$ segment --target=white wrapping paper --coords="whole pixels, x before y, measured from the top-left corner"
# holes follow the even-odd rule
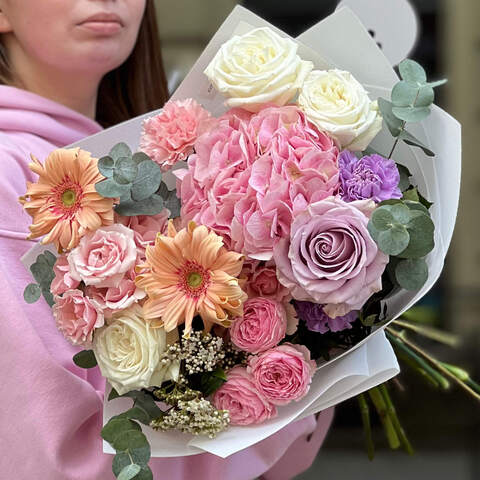
[[[399,367],[392,349],[385,337],[382,326],[352,349],[320,367],[314,377],[310,391],[306,397],[279,409],[278,417],[256,427],[232,427],[212,440],[201,437],[194,437],[177,432],[155,432],[147,428],[143,430],[152,445],[152,457],[184,456],[206,452],[225,457],[254,444],[274,433],[289,423],[306,415],[325,409],[387,380],[399,373]],[[461,148],[459,123],[440,108],[434,106],[431,115],[422,124],[409,125],[409,130],[438,154],[433,159],[425,156],[421,150],[412,148],[400,142],[394,158],[410,169],[421,191],[434,205],[431,211],[436,228],[435,247],[428,257],[430,273],[428,281],[419,292],[401,292],[388,301],[388,316],[391,321],[416,302],[432,287],[440,274],[454,227],[459,195]],[[356,16],[347,8],[342,8],[301,35],[299,53],[304,60],[313,60],[316,68],[339,68],[351,71],[357,79],[363,83],[374,99],[380,96],[388,99],[391,88],[398,79],[388,61]],[[269,26],[278,32],[283,33],[243,7],[236,7],[212,39],[174,95],[172,99],[194,98],[215,115],[225,112],[224,98],[214,90],[203,71],[222,43],[236,33],[243,33],[255,27]],[[91,152],[98,157],[107,154],[114,144],[124,140],[134,151],[138,146],[142,120],[155,114],[150,113],[111,128],[74,144]],[[131,399],[118,399],[104,404],[104,422],[131,406]],[[385,128],[371,144],[377,151],[388,153],[394,140]],[[172,174],[163,178],[172,189],[176,185]],[[104,441],[104,452],[115,453],[109,444]]]

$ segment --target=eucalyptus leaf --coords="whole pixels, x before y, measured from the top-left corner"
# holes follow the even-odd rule
[[[415,202],[419,202],[419,198],[417,189],[414,187],[407,190],[403,193],[403,200],[407,200]]]
[[[121,452],[117,452],[113,460],[112,465],[112,470],[115,476],[118,477],[118,476],[125,467],[132,464],[132,462],[128,454],[129,453]]]
[[[412,176],[408,168],[403,165],[397,163],[396,165],[400,175],[400,181],[398,185],[398,187],[402,192],[410,187],[410,182],[409,178]]]
[[[420,203],[421,203],[427,210],[430,209],[433,204],[433,203],[429,201],[419,192],[418,193]]]
[[[73,362],[78,366],[82,368],[88,369],[97,366],[97,362],[93,350],[83,350],[73,356]]]
[[[395,271],[395,276],[398,283],[401,287],[407,290],[418,290],[424,285],[428,278],[428,267],[424,259],[420,258],[421,259],[409,259],[400,261],[397,265]]]
[[[132,156],[132,152],[128,145],[123,142],[119,142],[121,143],[116,144],[111,150],[109,154],[110,157],[116,161],[120,158],[122,157],[131,158]]]
[[[446,82],[447,84],[447,79],[443,79],[436,81],[427,83],[427,85],[433,88],[435,88],[439,86],[444,85]]]
[[[41,288],[51,287],[50,286],[55,276],[52,266],[45,262],[41,262],[37,257],[37,261],[30,266],[30,270],[34,278]]]
[[[210,372],[206,372],[202,374],[200,384],[201,382],[201,391],[206,397],[212,394],[222,386],[226,382],[227,378],[225,373],[222,368],[218,368],[214,371]]]
[[[136,464],[130,464],[126,466],[125,466],[120,473],[117,478],[117,480],[130,480],[134,478],[140,471],[142,467]]]
[[[420,84],[425,84],[427,80],[426,72],[421,65],[413,60],[409,59],[404,59],[399,65],[399,70],[402,80]]]
[[[155,193],[159,189],[162,177],[162,173],[160,167],[154,162],[147,158],[148,159],[138,164],[138,172],[131,189],[132,200],[141,201],[145,200]]]
[[[391,212],[386,208],[382,207],[378,207],[371,215],[371,220],[373,224],[376,229],[381,231],[388,230],[394,222],[394,218]]]
[[[139,406],[148,413],[151,419],[160,418],[163,414],[163,413],[156,403],[153,397],[143,391],[139,391],[135,390],[126,393],[121,397],[128,397],[134,399],[134,407]]]
[[[151,418],[148,412],[138,404],[127,411],[117,416],[119,418],[127,418],[133,420],[137,420],[146,425],[150,425]]]
[[[431,150],[428,147],[406,130],[404,130],[400,133],[399,138],[402,140],[407,144],[413,146],[417,146],[415,147],[421,148],[426,155],[431,157],[435,156],[435,153]]]
[[[378,98],[378,103],[379,109],[386,124],[389,130],[393,137],[398,137],[402,130],[403,126],[403,122],[393,114],[393,104],[389,101],[382,98]]]
[[[398,118],[406,122],[419,122],[429,116],[430,112],[430,107],[395,107],[395,105],[392,109],[393,114]]]
[[[429,215],[429,213],[426,207],[421,203],[417,201],[415,201],[405,200],[404,203],[406,206],[412,210],[417,210]]]
[[[44,251],[43,255],[46,260],[47,265],[48,265],[53,268],[57,260],[57,258],[53,253],[48,250],[47,250],[45,251]]]
[[[367,225],[367,229],[370,235],[375,242],[378,243],[378,236],[380,235],[381,231],[375,228],[371,219],[370,220]]]
[[[122,433],[129,431],[141,431],[141,427],[137,423],[130,420],[126,418],[112,417],[102,429],[101,434],[102,438],[108,442],[113,445],[116,438]]]
[[[128,452],[131,456],[134,462],[140,465],[147,465],[151,455],[150,446],[146,437],[141,431],[135,430],[127,430],[118,434],[113,441],[112,446],[118,451]]]
[[[165,208],[169,209],[170,214],[170,218],[176,218],[180,216],[181,210],[181,204],[180,200],[176,195],[176,191],[171,191],[165,201]]]
[[[381,251],[382,251],[388,255],[394,256],[405,250],[409,244],[410,237],[409,233],[405,227],[401,225],[395,224],[393,227],[385,231],[381,231],[379,235],[378,234],[377,244]]]
[[[434,101],[434,91],[432,87],[427,85],[425,85],[420,87],[419,86],[418,95],[414,103],[415,106],[420,107],[429,107]]]
[[[410,209],[406,206],[400,203],[390,206],[390,212],[392,215],[395,221],[396,222],[400,224],[405,225],[410,221],[412,215]]]
[[[146,161],[152,161],[150,157],[145,153],[140,151],[135,153],[132,158],[134,162],[138,165],[143,162]]]
[[[133,200],[122,202],[116,207],[116,212],[120,215],[126,216],[149,215],[155,215],[159,213],[163,210],[164,206],[164,202],[162,198],[157,195],[152,195],[152,196],[142,201],[137,202]]]
[[[132,183],[135,179],[137,175],[138,171],[138,167],[132,158],[122,157],[116,161],[115,165],[115,169],[113,175],[114,180],[118,183],[125,185]]]
[[[109,156],[105,156],[101,158],[100,158],[97,165],[100,172],[103,176],[107,178],[111,178],[113,175],[114,170],[115,166],[115,161]]]
[[[153,480],[153,475],[151,470],[149,466],[147,465],[146,464],[135,478],[134,480]]]
[[[391,94],[391,100],[394,106],[402,107],[407,106],[414,106],[416,100],[419,93],[419,88],[417,84],[405,81],[399,81],[393,88]]]
[[[127,193],[125,192],[129,192],[129,185],[123,185],[119,184],[112,178],[107,179],[95,184],[95,188],[98,193],[105,198],[116,198],[121,197]]]
[[[407,229],[410,236],[410,241],[407,248],[399,253],[398,256],[402,258],[421,258],[428,254],[434,247],[434,224],[429,216],[419,211],[416,211],[417,215],[410,220],[407,226]]]
[[[28,285],[27,286],[24,291],[24,298],[27,303],[32,304],[39,300],[42,294],[42,290],[40,286],[36,283],[32,283]]]

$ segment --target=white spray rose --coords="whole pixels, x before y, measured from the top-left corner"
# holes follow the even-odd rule
[[[121,395],[130,391],[153,386],[160,386],[163,381],[178,379],[179,363],[175,362],[169,365],[161,365],[160,356],[166,350],[167,340],[164,328],[152,328],[149,322],[144,319],[142,309],[139,305],[134,305],[128,309],[115,313],[107,325],[95,331],[93,343],[93,350],[102,374],[117,391]]]
[[[322,130],[328,133],[337,140],[341,147],[356,151],[364,150],[382,127],[382,119],[378,110],[378,105],[376,101],[371,101],[366,90],[353,76],[350,72],[333,69],[326,71],[312,71],[307,77],[300,92],[298,103],[300,107],[305,113],[308,119],[314,123]]]
[[[297,54],[298,45],[291,39],[280,36],[268,27],[255,29],[242,36],[234,36],[222,46],[204,72],[219,92],[228,97],[226,105],[230,107],[241,107],[252,112],[257,112],[263,103],[272,103],[278,106],[283,106],[293,98],[303,83],[307,75],[313,68],[312,62],[302,60]]]

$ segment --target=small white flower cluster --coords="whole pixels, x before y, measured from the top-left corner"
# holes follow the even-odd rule
[[[179,400],[176,408],[170,409],[164,416],[151,422],[151,427],[155,429],[166,430],[174,429],[195,435],[206,435],[210,438],[214,438],[218,433],[226,429],[230,422],[229,412],[225,410],[217,410],[208,400],[196,398],[188,401]]]
[[[182,357],[185,362],[185,370],[188,375],[197,373],[213,371],[216,367],[218,363],[222,361],[225,357],[224,344],[222,338],[214,336],[209,333],[205,334],[200,331],[193,331],[188,338],[182,339],[183,347]]]

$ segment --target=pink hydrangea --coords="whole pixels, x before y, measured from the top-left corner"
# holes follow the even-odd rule
[[[215,121],[205,109],[194,100],[190,98],[182,101],[171,101],[167,103],[159,114],[144,121],[142,135],[140,141],[140,148],[165,170],[169,168],[178,162],[186,160],[193,151],[193,147],[198,137],[214,125]]]
[[[92,341],[94,329],[104,326],[104,316],[98,305],[93,301],[84,295],[81,290],[68,290],[60,297],[56,295],[53,310],[53,314],[56,320],[57,327],[70,342],[75,345],[81,345],[89,347]]]
[[[286,343],[269,350],[257,356],[250,357],[247,372],[251,374],[254,380],[255,385],[262,395],[270,402],[276,405],[284,405],[294,400],[298,400],[302,398],[307,394],[316,366],[315,362],[310,359],[310,352],[305,346]]]
[[[51,284],[51,293],[54,295],[60,295],[66,292],[67,290],[76,289],[80,283],[80,281],[72,278],[70,274],[70,271],[67,254],[63,254],[58,257],[55,264],[53,269],[55,274],[55,276]]]
[[[237,366],[227,372],[227,381],[217,390],[213,396],[212,401],[215,407],[220,410],[228,410],[230,415],[230,421],[232,425],[244,425],[259,424],[277,415],[276,407],[265,399],[259,392],[254,383],[253,379],[247,372],[245,368]]]
[[[137,249],[134,238],[134,231],[120,224],[115,224],[110,226],[100,228],[82,237],[78,245],[68,256],[71,277],[76,280],[82,281],[87,285],[93,285],[98,288],[111,287],[117,287],[126,273],[134,266],[137,256]]]
[[[235,320],[230,329],[230,334],[232,342],[240,349],[251,353],[258,353],[269,349],[275,346],[285,337],[287,324],[286,311],[282,304],[274,300],[265,298],[258,297],[249,299],[244,304],[244,311],[243,316]]]
[[[382,288],[381,277],[390,258],[380,251],[368,232],[367,225],[375,204],[372,200],[363,200],[347,203],[337,197],[331,197],[311,205],[296,217],[292,225],[290,236],[280,240],[274,251],[274,257],[280,282],[288,288],[295,299],[323,304],[325,313],[332,318],[345,315],[352,310],[360,310],[369,297]]]

